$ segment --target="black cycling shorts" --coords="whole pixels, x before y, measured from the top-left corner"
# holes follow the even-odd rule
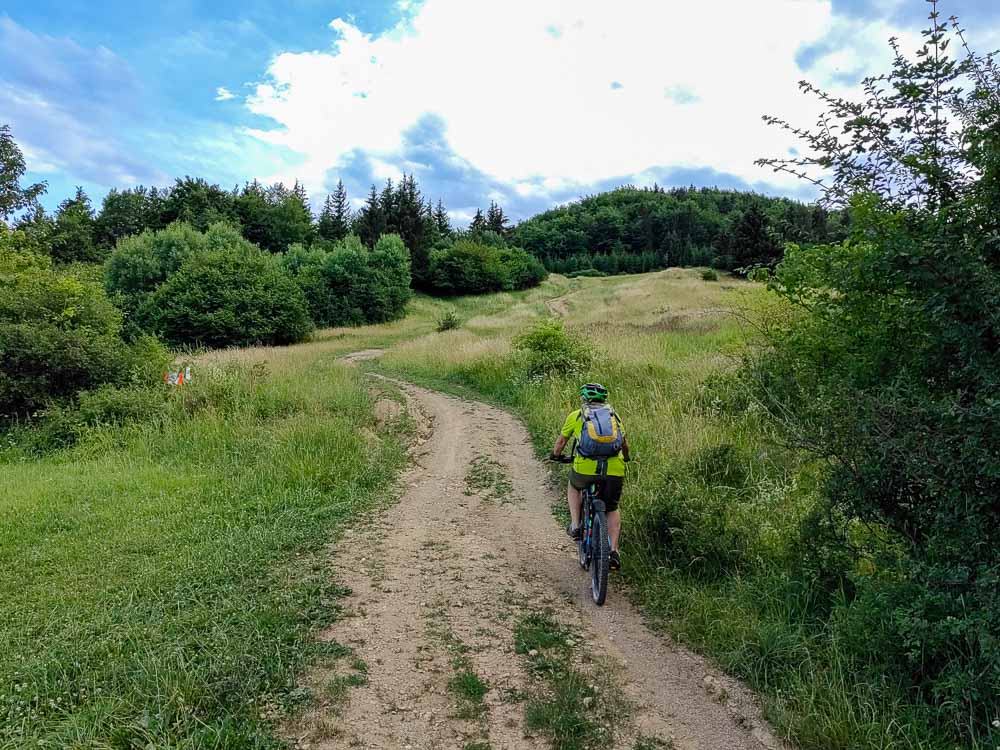
[[[576,489],[581,490],[586,489],[591,483],[597,483],[600,488],[601,497],[604,501],[606,510],[610,512],[617,510],[622,495],[623,485],[623,477],[617,476],[598,476],[579,474],[571,467],[569,474],[569,483]]]

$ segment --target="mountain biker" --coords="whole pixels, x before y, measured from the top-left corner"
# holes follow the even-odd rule
[[[625,463],[630,460],[629,447],[622,430],[622,446],[619,452],[603,461],[582,457],[577,450],[584,424],[583,409],[607,406],[608,390],[599,383],[587,383],[580,388],[582,408],[571,412],[566,419],[550,456],[551,460],[559,460],[569,439],[574,438],[574,458],[567,486],[567,500],[572,521],[566,531],[575,540],[580,540],[582,533],[580,522],[582,503],[582,491],[593,482],[598,485],[605,504],[611,550],[610,557],[610,569],[620,570],[621,562],[618,544],[621,525],[618,506],[622,493]],[[605,473],[600,473],[601,463],[606,463]]]

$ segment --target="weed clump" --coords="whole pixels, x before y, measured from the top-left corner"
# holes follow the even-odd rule
[[[544,378],[555,374],[568,375],[582,372],[593,360],[593,355],[587,344],[581,339],[567,332],[560,318],[548,318],[537,323],[533,328],[517,337],[514,342],[514,350],[520,358],[521,369],[530,378]]]
[[[462,321],[453,310],[449,310],[436,321],[436,332],[442,332],[457,329],[461,326]]]

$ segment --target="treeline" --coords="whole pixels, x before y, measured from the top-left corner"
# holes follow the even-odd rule
[[[33,245],[58,263],[106,261],[120,241],[143,233],[161,231],[178,222],[202,233],[220,222],[238,229],[243,238],[270,254],[284,253],[297,246],[328,254],[353,234],[369,249],[374,249],[380,237],[397,234],[408,253],[413,286],[434,293],[474,293],[524,288],[545,278],[544,268],[528,254],[507,243],[512,233],[502,207],[493,202],[485,213],[479,209],[467,231],[453,228],[443,203],[425,200],[414,177],[406,174],[396,183],[389,179],[381,190],[373,185],[364,205],[354,211],[342,181],[326,199],[318,217],[313,216],[305,188],[298,182],[291,189],[280,183],[266,186],[254,181],[229,191],[199,178],[184,177],[167,189],[139,187],[109,191],[97,211],[82,188],[61,203],[52,216],[36,204],[15,226],[32,240]]]
[[[729,270],[760,265],[772,266],[781,259],[785,243],[809,244],[837,241],[845,236],[846,214],[786,199],[713,188],[681,188],[666,190],[656,185],[648,189],[626,186],[542,213],[521,223],[514,232],[514,241],[539,258],[551,272],[572,273],[591,269],[605,273],[636,273],[672,266],[706,265]]]

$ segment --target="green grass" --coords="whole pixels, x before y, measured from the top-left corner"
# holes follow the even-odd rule
[[[616,727],[629,721],[629,708],[621,698],[619,690],[602,664],[597,663],[590,672],[583,671],[576,662],[572,649],[566,644],[570,633],[546,611],[533,611],[522,616],[515,626],[515,651],[526,659],[529,673],[537,683],[525,703],[525,724],[528,729],[543,734],[554,750],[583,750],[612,746]]]
[[[508,470],[499,462],[484,456],[476,456],[471,462],[465,478],[466,489],[463,494],[470,495],[483,492],[484,500],[508,504],[516,501],[513,484],[510,479]]]
[[[486,710],[483,700],[490,687],[468,666],[464,666],[449,679],[448,689],[456,699],[458,703],[457,715],[461,718],[477,718]]]
[[[295,676],[309,661],[343,656],[343,647],[311,641],[310,634],[336,619],[343,590],[332,584],[325,545],[339,529],[388,499],[386,490],[405,461],[404,447],[392,433],[379,434],[361,374],[335,362],[329,353],[281,350],[266,358],[271,374],[196,365],[197,377],[157,423],[95,429],[74,448],[33,461],[12,450],[3,456],[0,503],[0,747],[170,747],[277,748],[270,721],[310,697],[295,686]]]

